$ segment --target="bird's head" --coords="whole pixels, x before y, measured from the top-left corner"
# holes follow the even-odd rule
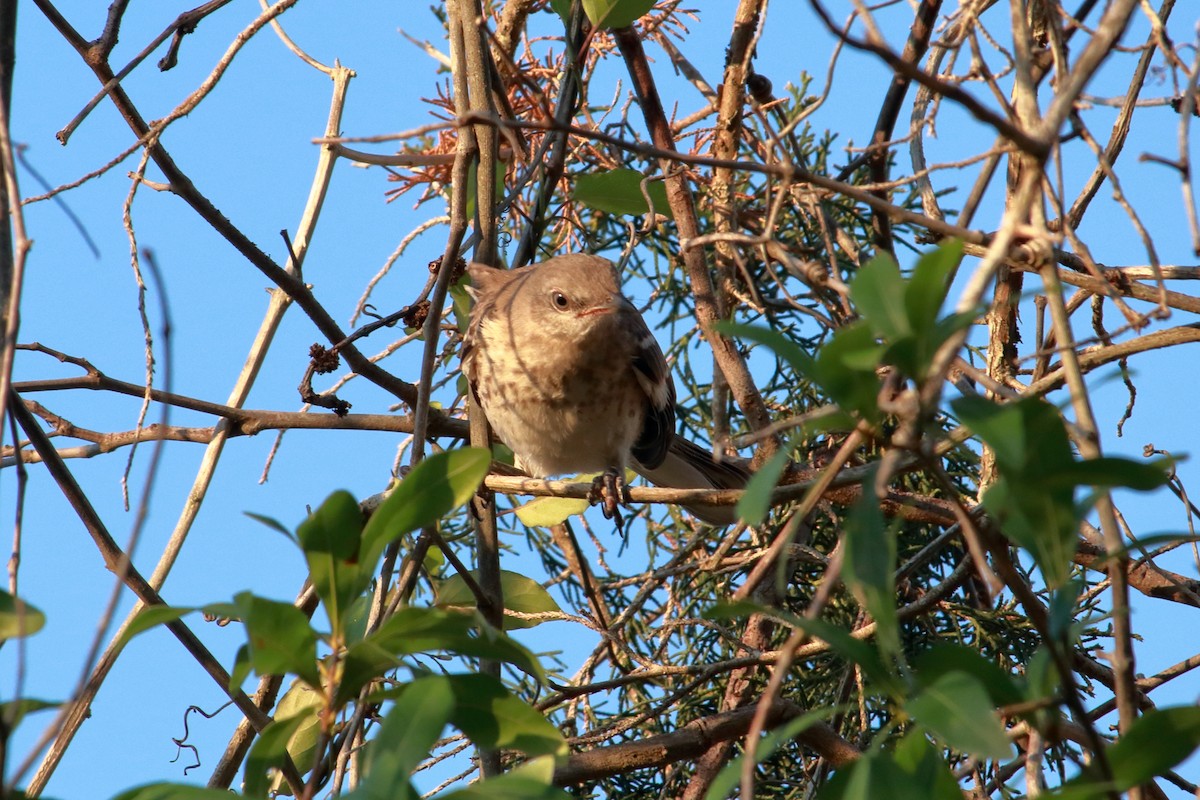
[[[620,292],[612,262],[597,256],[569,253],[520,270],[502,271],[471,264],[470,271],[478,300],[509,307],[513,318],[531,320],[542,333],[565,342],[604,337],[619,323],[620,315],[638,312]]]

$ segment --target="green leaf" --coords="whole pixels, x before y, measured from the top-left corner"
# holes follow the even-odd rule
[[[480,747],[514,749],[529,756],[550,755],[567,755],[567,745],[561,733],[542,713],[510,692],[499,679],[483,674],[460,674],[446,676],[455,697],[455,705],[450,721]]]
[[[450,512],[466,503],[479,487],[491,464],[491,452],[483,448],[463,448],[427,456],[403,479],[371,517],[362,533],[362,549],[359,560],[368,570],[374,565],[388,543],[402,535],[432,524]]]
[[[949,747],[982,759],[1002,759],[1012,756],[1012,748],[1005,734],[1004,727],[995,712],[984,686],[972,675],[959,670],[946,673],[924,688],[906,704],[907,711],[920,723],[935,734]]]
[[[369,635],[349,647],[342,661],[342,671],[337,687],[334,703],[339,707],[353,700],[366,685],[373,680],[381,678],[387,673],[401,665],[399,656],[390,652],[377,641],[373,635]]]
[[[775,610],[749,600],[741,600],[729,602],[719,602],[706,610],[702,614],[702,618],[713,620],[738,619],[747,617],[753,614],[765,614],[773,617]]]
[[[992,449],[998,464],[1003,468],[1020,470],[1027,460],[1027,436],[1022,415],[1015,404],[1001,405],[974,394],[951,400],[952,408],[961,421],[969,427]],[[1055,447],[1059,444],[1056,436]]]
[[[337,491],[330,495],[297,529],[297,537],[306,558],[314,588],[324,604],[336,640],[342,641],[348,611],[356,597],[366,589],[373,572],[373,562],[365,564],[358,559],[364,519],[358,503],[347,491]]]
[[[584,10],[595,27],[620,28],[631,24],[653,8],[656,0],[582,0]]]
[[[1061,415],[1055,407],[1040,398],[1030,397],[1015,402],[999,404],[974,395],[953,400],[952,406],[961,419],[974,430],[993,451],[1000,469],[1029,482],[1055,477],[1074,466],[1075,460]]]
[[[580,174],[575,177],[572,195],[575,200],[592,208],[612,214],[645,215],[651,210],[642,191],[641,184],[646,177],[636,170],[622,168],[595,174]],[[646,190],[653,204],[653,211],[657,214],[672,217],[664,182],[651,180],[646,182]]]
[[[234,665],[230,673],[230,687],[242,686],[253,670],[252,664],[250,660],[250,650],[248,645],[243,645],[239,647],[235,657]]]
[[[826,642],[834,652],[850,663],[859,665],[871,683],[871,688],[894,697],[904,696],[905,687],[881,659],[878,650],[862,640],[854,637],[848,632],[824,620],[803,618],[780,609],[766,607],[747,601],[742,601],[735,603],[719,603],[706,611],[703,616],[709,619],[717,619],[747,616],[754,613],[760,613],[807,632],[812,638]]]
[[[950,279],[962,258],[963,244],[961,240],[951,239],[924,253],[918,260],[904,291],[904,306],[911,328],[923,338],[936,329],[935,325],[948,288]],[[972,311],[969,318],[976,316]]]
[[[1066,581],[1060,586],[1052,590],[1047,610],[1048,634],[1051,639],[1057,642],[1066,642],[1075,623],[1075,612],[1079,597],[1085,586],[1082,580],[1076,579]]]
[[[883,349],[867,326],[860,322],[839,329],[818,352],[815,364],[815,372],[810,377],[844,410],[857,413],[870,423],[879,419],[878,398],[881,384],[876,372],[883,354]]]
[[[1070,577],[1073,556],[1077,543],[1077,526],[1085,511],[1077,506],[1074,499],[1076,484],[1072,477],[1077,467],[1062,418],[1057,409],[1039,398],[1029,398],[1002,405],[975,397],[965,397],[953,402],[954,409],[994,452],[1001,477],[988,488],[982,499],[984,505],[1009,538],[1030,552],[1051,588],[1060,586]]]
[[[1181,706],[1151,710],[1136,720],[1126,733],[1117,740],[1107,751],[1108,762],[1112,770],[1117,790],[1123,792],[1145,783],[1178,765],[1194,752],[1200,743],[1200,706]]]
[[[352,495],[340,489],[331,494],[296,530],[299,543],[306,553],[313,552],[329,554],[341,559],[350,559],[357,556],[359,541],[364,519],[358,503]]]
[[[1016,704],[1025,699],[1013,676],[975,650],[961,644],[949,643],[936,645],[914,657],[913,668],[920,685],[929,686],[946,674],[952,672],[962,672],[975,678],[986,690],[993,706]]]
[[[469,219],[474,217],[478,195],[477,187],[478,183],[478,161],[472,160],[468,167],[468,173],[466,190],[466,215]],[[494,172],[495,193],[497,197],[503,196],[505,185],[506,165],[500,161],[496,161]]]
[[[159,625],[174,621],[196,610],[194,607],[178,607],[162,605],[155,605],[142,608],[125,629],[117,641],[117,647],[122,648],[136,636],[143,632]]]
[[[385,720],[380,734],[368,747],[363,788],[350,796],[356,798],[390,798],[389,789],[397,791],[397,797],[415,797],[406,781],[410,772],[426,755],[446,723],[459,727],[477,746],[517,750],[533,758],[528,764],[540,765],[528,772],[524,766],[505,775],[519,774],[520,778],[503,784],[504,778],[489,779],[482,786],[491,787],[485,794],[474,794],[474,787],[438,797],[472,798],[477,797],[564,797],[555,789],[549,794],[553,772],[553,757],[542,761],[537,756],[562,756],[567,754],[566,743],[560,732],[538,711],[509,692],[498,679],[479,673],[420,677],[404,688],[374,694],[372,700],[396,699],[396,704]],[[409,720],[416,721],[415,730],[409,732],[405,726]]]
[[[112,800],[230,800],[231,795],[228,790],[220,789],[212,789],[186,784],[164,783],[154,783],[128,790],[116,795]]]
[[[349,607],[346,613],[345,625],[343,633],[345,643],[349,644],[359,641],[365,636],[370,614],[372,598],[369,594],[360,594]]]
[[[855,412],[870,421],[878,419],[877,401],[881,383],[875,372],[884,351],[868,326],[861,322],[839,328],[813,359],[799,344],[775,330],[723,321],[714,325],[715,330],[724,334],[757,342],[770,348],[794,370],[817,385],[846,412]]]
[[[1038,797],[1047,800],[1109,800],[1113,792],[1108,788],[1108,784],[1097,781],[1095,782],[1069,783],[1042,793]]]
[[[467,288],[467,281],[461,280],[449,286],[449,294],[452,301],[455,323],[460,334],[465,334],[469,328],[470,318],[470,311],[474,302]],[[466,384],[465,376],[460,372],[459,378]]]
[[[951,275],[961,259],[962,245],[956,241],[951,241],[922,255],[909,280],[905,281],[891,255],[882,252],[858,270],[851,285],[851,295],[857,309],[873,333],[885,342],[884,360],[896,366],[906,375],[918,379],[924,376],[935,353],[946,338],[974,321],[975,313],[953,315],[939,322],[938,316]]]
[[[286,752],[303,775],[309,772],[314,760],[314,753],[321,729],[319,711],[323,702],[322,695],[307,684],[298,680],[293,682],[278,704],[274,714],[276,721],[298,719],[299,724],[286,742]],[[290,793],[286,781],[281,774],[275,773],[268,793],[281,794]]]
[[[571,517],[585,512],[589,506],[588,500],[556,497],[538,497],[516,508],[515,513],[523,524],[530,527],[548,527],[559,524]]]
[[[304,614],[292,604],[258,597],[249,592],[242,592],[236,595],[232,604],[213,604],[204,608],[211,613],[237,618],[243,622],[247,635],[245,654],[248,665],[260,675],[271,674],[295,674],[315,688],[321,686],[316,661],[316,646],[318,637]]]
[[[500,577],[505,609],[523,613],[561,612],[560,608],[553,598],[538,582],[516,572],[501,570]],[[476,599],[462,576],[456,574],[436,585],[436,604],[441,607],[472,609],[476,607]],[[533,627],[541,623],[536,620],[524,620],[505,616],[504,625],[505,630]],[[469,574],[478,581],[478,571],[472,570]]]
[[[1075,496],[1079,486],[1120,486],[1143,490],[1155,489],[1167,481],[1169,461],[1148,463],[1113,457],[1076,460],[1060,412],[1046,401],[1034,397],[1002,405],[977,397],[962,397],[951,403],[958,414],[994,452],[1001,476],[984,494],[983,503],[1008,537],[1031,553],[1052,589],[1063,585],[1071,573],[1073,556],[1077,543],[1077,527],[1092,502],[1076,503]]]
[[[874,482],[875,469],[862,482],[862,496],[852,508],[846,520],[845,531],[844,577],[848,586],[876,621],[880,647],[887,654],[896,655],[900,653],[899,627],[895,606],[895,585],[894,574],[897,549],[895,535],[888,530],[876,494]]]
[[[863,640],[852,636],[848,631],[821,619],[810,619],[796,618],[796,627],[809,632],[810,636],[824,640],[836,653],[849,662],[858,664],[877,691],[886,693],[893,697],[900,697],[904,692],[904,686],[891,670],[883,663],[877,650]]]
[[[291,541],[296,542],[294,534],[286,527],[274,518],[252,512],[244,511],[244,515],[275,531],[280,533]]]
[[[1051,588],[1061,587],[1071,574],[1074,553],[1077,546],[1076,530],[1081,517],[1074,503],[1070,489],[1056,491],[1047,485],[1038,486],[1022,480],[1015,484],[1007,475],[988,487],[981,499],[985,509],[997,520],[1006,536],[1029,552]]]
[[[0,641],[32,635],[42,629],[45,623],[45,614],[19,598],[0,590]]]
[[[443,570],[447,563],[445,555],[439,548],[430,548],[422,562],[422,568],[431,574],[440,574]]]
[[[882,347],[867,327],[860,322],[838,329],[831,340],[818,351],[817,367],[819,376],[831,385],[835,385],[833,379],[843,377],[842,372],[847,369],[858,372],[874,374],[881,364]]]
[[[552,784],[554,767],[554,759],[548,756],[531,760],[512,770],[495,777],[440,796],[437,800],[569,800],[570,795]]]
[[[891,800],[961,800],[963,795],[941,754],[931,745],[918,730],[904,736],[898,743],[894,752],[873,748],[835,775],[818,794],[819,800],[877,800],[882,797]]]
[[[861,267],[855,275],[850,285],[851,298],[862,317],[877,336],[889,341],[894,341],[914,334],[905,307],[901,301],[905,294],[905,284],[895,260],[885,252],[881,252]]]
[[[405,655],[434,650],[444,650],[461,655],[505,661],[540,679],[542,671],[537,659],[525,648],[509,637],[485,624],[477,615],[437,609],[406,608],[394,615],[381,625],[375,635],[378,642],[397,655]]]
[[[952,335],[975,324],[980,319],[982,312],[978,309],[956,312],[937,321],[930,334],[930,340],[933,345],[933,352]]]
[[[565,24],[568,22],[572,3],[572,0],[549,0],[549,5],[552,11],[560,17]]]
[[[759,526],[768,515],[772,495],[795,447],[795,436],[789,442],[777,450],[768,461],[753,473],[736,508],[738,518],[751,527]]]
[[[1025,670],[1024,700],[1035,703],[1039,703],[1055,696],[1060,687],[1060,677],[1051,654],[1044,642],[1036,649]]]
[[[782,359],[795,371],[799,374],[807,376],[814,372],[814,360],[800,345],[779,331],[769,328],[722,320],[713,324],[713,329],[724,335],[749,340],[766,346]]]
[[[444,651],[465,656],[496,659],[511,663],[541,680],[543,672],[537,660],[525,647],[487,625],[477,615],[439,609],[408,607],[399,611],[383,623],[378,630],[348,648],[343,661],[343,671],[335,703],[349,702],[370,681],[399,666],[403,656],[430,651]]]
[[[27,714],[61,707],[62,703],[31,698],[23,698],[16,700],[0,703],[0,720],[3,720],[6,729],[10,731],[18,725]]]
[[[961,800],[963,793],[941,752],[919,731],[912,731],[904,736],[896,746],[893,758],[896,767],[900,773],[901,780],[908,788],[907,794],[920,800]]]
[[[809,712],[789,721],[776,730],[770,732],[760,740],[755,750],[756,763],[762,763],[768,759],[777,751],[810,727],[839,712],[853,710],[849,707],[829,707]],[[725,765],[710,785],[704,800],[722,800],[727,797],[734,796],[735,790],[739,784],[746,753],[744,752]]]
[[[449,681],[443,676],[429,676],[415,681],[402,692],[385,718],[378,735],[368,744],[364,759],[362,784],[352,796],[366,800],[407,800],[418,797],[408,778],[413,770],[428,754],[449,720],[454,704],[454,696]]]
[[[267,772],[273,768],[280,768],[285,762],[288,743],[297,730],[314,715],[308,713],[300,713],[292,717],[284,719],[279,713],[273,722],[261,731],[246,758],[244,789],[247,796],[266,798],[274,782]],[[303,775],[307,766],[297,765]]]
[[[1074,462],[1069,470],[1062,471],[1059,476],[1073,485],[1080,485],[1100,487],[1120,487],[1143,491],[1158,489],[1168,481],[1170,460],[1164,459],[1146,462],[1120,457],[1098,457]]]

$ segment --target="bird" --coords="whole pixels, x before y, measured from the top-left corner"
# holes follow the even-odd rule
[[[601,256],[573,252],[515,269],[501,269],[477,263],[467,265],[474,302],[463,344],[462,367],[471,390],[497,438],[513,451],[516,466],[534,478],[603,471],[606,516],[615,512],[625,468],[631,468],[656,485],[675,488],[744,488],[750,473],[737,462],[718,458],[675,432],[675,387],[663,352],[636,307],[620,292],[615,265]],[[726,525],[737,521],[733,507],[691,503],[689,510],[709,525]]]

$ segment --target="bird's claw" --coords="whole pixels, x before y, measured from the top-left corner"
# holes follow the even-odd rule
[[[623,519],[619,509],[624,495],[625,485],[623,474],[615,469],[610,469],[594,478],[588,499],[591,504],[599,504],[605,518],[614,520],[618,530],[623,533]]]

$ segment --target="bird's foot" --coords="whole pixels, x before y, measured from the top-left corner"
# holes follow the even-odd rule
[[[623,519],[619,509],[624,495],[625,485],[623,473],[615,468],[611,468],[594,478],[588,501],[593,504],[600,504],[602,512],[606,519],[613,519],[619,531],[623,534]]]

